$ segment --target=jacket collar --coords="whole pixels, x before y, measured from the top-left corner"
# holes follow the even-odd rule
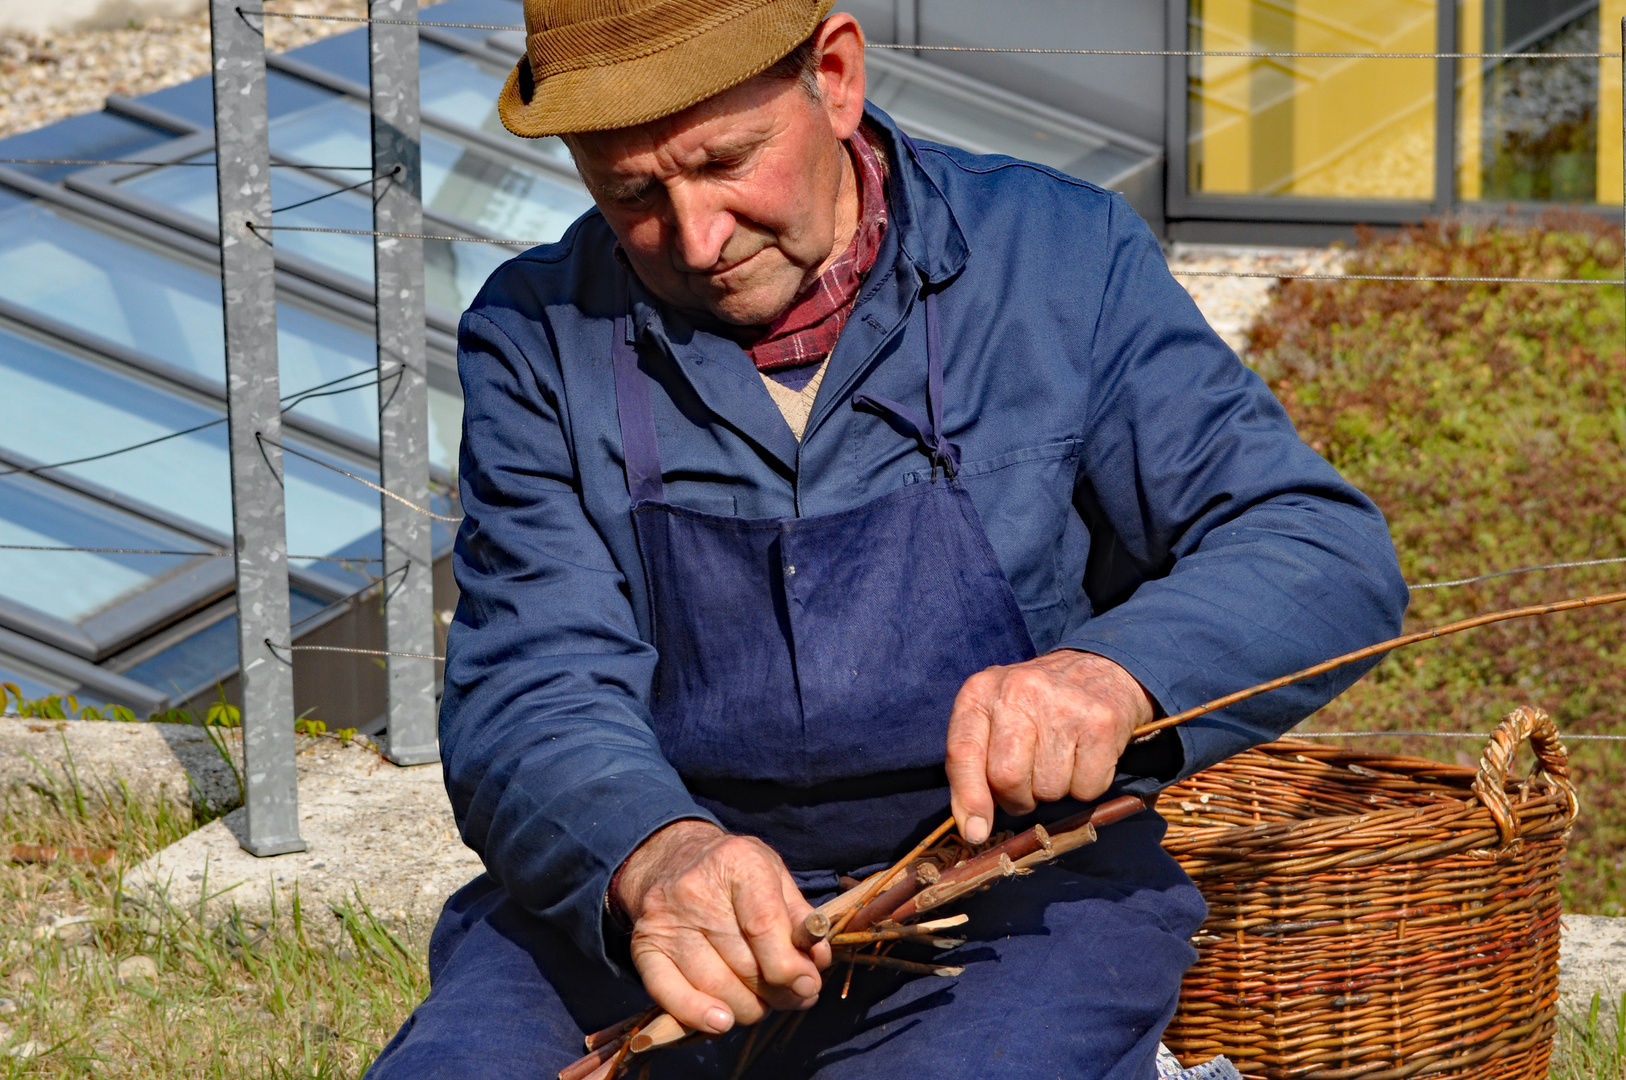
[[[889,207],[902,254],[915,268],[924,283],[939,287],[951,280],[963,269],[969,254],[967,241],[942,190],[921,165],[919,147],[896,124],[891,117],[871,103],[866,103],[865,119],[883,138],[891,168],[888,184]]]

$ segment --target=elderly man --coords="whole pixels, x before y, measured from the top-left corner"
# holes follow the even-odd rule
[[[862,29],[823,0],[527,0],[528,50],[499,101],[516,134],[564,136],[598,209],[495,273],[461,323],[463,523],[454,557],[462,598],[450,636],[441,736],[449,792],[463,834],[488,870],[449,901],[430,944],[431,992],[373,1066],[372,1077],[548,1078],[581,1053],[582,1035],[655,1003],[708,1037],[652,1057],[650,1078],[735,1077],[748,1030],[770,1010],[807,1011],[758,1047],[750,1077],[1148,1078],[1205,906],[1159,843],[1164,823],[1151,810],[1104,830],[1098,843],[969,901],[971,940],[943,958],[965,970],[955,981],[868,970],[828,979],[829,948],[795,949],[791,929],[847,875],[860,876],[901,855],[951,808],[966,839],[1062,816],[1109,794],[1155,790],[1292,726],[1360,674],[1349,668],[1128,746],[1135,725],[1390,635],[1407,600],[1382,515],[1300,440],[1270,392],[1215,336],[1168,271],[1153,236],[1120,197],[1042,166],[913,141],[865,100]]]

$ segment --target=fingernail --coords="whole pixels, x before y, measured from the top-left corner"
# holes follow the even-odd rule
[[[967,819],[964,839],[973,844],[983,843],[989,837],[989,823],[981,817],[973,816]]]
[[[814,997],[818,992],[818,982],[813,976],[805,975],[794,980],[791,989],[797,996],[804,999]]]
[[[706,1027],[715,1034],[721,1034],[730,1029],[733,1024],[734,1018],[728,1010],[719,1007],[710,1009],[706,1012],[703,1019]]]

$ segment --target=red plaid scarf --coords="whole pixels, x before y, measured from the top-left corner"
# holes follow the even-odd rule
[[[854,163],[860,198],[860,219],[851,243],[778,319],[766,327],[760,338],[745,348],[759,371],[770,372],[821,361],[831,352],[854,307],[862,281],[875,262],[888,221],[885,193],[886,165],[862,128],[848,143]]]

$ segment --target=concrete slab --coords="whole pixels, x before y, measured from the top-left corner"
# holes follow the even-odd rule
[[[125,890],[148,905],[157,902],[156,891],[182,912],[197,913],[206,887],[205,920],[219,920],[236,907],[248,922],[268,921],[274,908],[285,915],[297,888],[306,910],[360,897],[376,914],[393,925],[427,932],[448,895],[483,871],[482,863],[459,839],[438,764],[401,768],[359,744],[306,739],[298,757],[300,826],[308,851],[258,860],[240,847],[244,811],[240,809],[194,832],[126,873]]]
[[[0,788],[23,792],[50,786],[46,776],[54,776],[59,783],[73,770],[92,792],[101,784],[116,792],[121,783],[132,798],[153,803],[161,797],[190,810],[198,799],[217,812],[236,806],[241,800],[235,776],[203,728],[187,725],[66,720],[61,721],[0,718]],[[225,737],[229,751],[237,747],[236,733],[215,731]]]
[[[1565,915],[1562,920],[1562,932],[1560,950],[1560,991],[1564,1008],[1585,1013],[1595,993],[1599,996],[1604,1009],[1619,1008],[1626,989],[1626,918],[1582,915]]]

